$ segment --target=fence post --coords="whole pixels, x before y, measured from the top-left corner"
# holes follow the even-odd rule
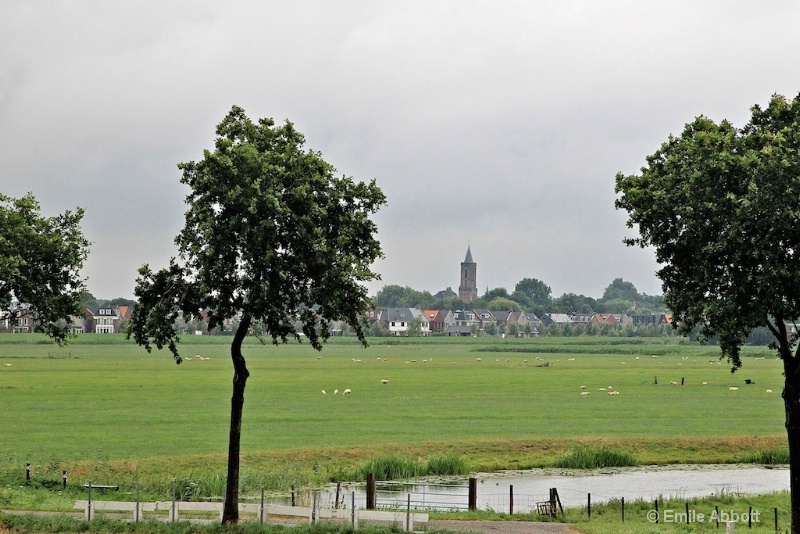
[[[31,465],[30,463],[26,463],[26,482],[29,483],[30,483],[31,475]]]
[[[587,496],[587,511],[588,519],[592,518],[591,517],[591,493],[588,493]]]
[[[291,486],[291,505],[292,507],[296,506],[295,491],[295,487],[293,483]]]
[[[355,492],[353,490],[351,493],[351,519],[352,527],[355,531],[357,529],[356,520],[355,496]]]
[[[63,470],[63,476],[62,474],[63,483],[63,487],[66,488],[67,486],[68,477],[67,476],[67,471],[65,470]]]
[[[659,522],[660,517],[659,516],[659,511],[658,500],[657,498],[654,502],[655,510],[655,523],[658,524]]]
[[[408,494],[407,501],[406,525],[406,531],[409,532],[412,530],[411,520],[410,503],[410,494]]]
[[[312,502],[311,521],[311,525],[315,524],[316,520],[317,502],[317,490],[315,489],[313,490],[312,491]]]
[[[374,473],[368,473],[366,479],[366,508],[369,510],[375,510],[375,494],[376,490],[375,477]]]
[[[735,534],[735,522],[731,521],[727,521],[729,522],[726,522],[726,534]]]
[[[92,507],[93,509],[92,496],[92,485],[91,480],[88,483],[88,502],[86,512],[86,520],[91,522],[93,513]]]
[[[621,497],[621,511],[622,521],[624,524],[625,520],[625,502],[624,497]]]
[[[337,481],[335,498],[334,509],[338,509],[339,507],[339,497],[340,495],[341,483]]]
[[[753,505],[749,506],[748,517],[748,528],[751,529],[752,527],[752,506]]]
[[[468,509],[471,511],[475,511],[477,508],[477,479],[473,477],[469,477],[469,481],[468,504]]]
[[[176,486],[174,483],[172,486],[172,503],[170,511],[170,522],[178,522],[178,512],[176,500]]]
[[[718,529],[719,525],[719,510],[718,506],[715,506],[715,510],[716,526]]]
[[[687,500],[685,503],[686,521],[687,526],[690,522],[689,513],[689,503]]]
[[[261,489],[261,495],[259,513],[259,523],[263,525],[265,518],[265,510],[264,499],[265,491],[263,487]]]
[[[140,486],[137,481],[136,488],[136,503],[134,513],[134,522],[138,522],[142,520],[141,504],[140,499]]]
[[[509,515],[513,515],[514,504],[514,500],[513,485],[510,485],[510,492],[509,499],[510,497],[509,506]]]
[[[778,530],[778,509],[776,506],[774,509],[774,515],[775,531],[777,534]]]

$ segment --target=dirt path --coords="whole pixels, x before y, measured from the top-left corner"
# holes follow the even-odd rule
[[[578,534],[578,531],[573,529],[568,525],[560,523],[534,522],[512,521],[461,521],[439,520],[431,520],[428,525],[428,530],[448,530],[469,531],[478,532],[486,534]]]

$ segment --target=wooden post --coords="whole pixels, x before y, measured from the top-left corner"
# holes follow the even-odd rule
[[[86,512],[86,520],[91,522],[93,513],[92,507],[93,509],[92,500],[92,484],[90,480],[88,483],[88,502]]]
[[[752,527],[752,506],[753,505],[749,506],[748,517],[748,528],[751,529]]]
[[[311,522],[312,526],[316,521],[317,497],[317,490],[315,489],[313,490],[312,491],[312,503]]]
[[[655,512],[655,523],[658,524],[659,522],[659,513],[658,500],[657,498],[654,502]]]
[[[477,510],[477,479],[473,477],[469,478],[468,495],[468,508],[471,512]]]
[[[411,523],[410,502],[410,494],[408,494],[407,501],[406,525],[406,531],[409,532],[411,531]]]
[[[176,486],[174,483],[172,486],[172,503],[170,511],[170,522],[178,522],[178,513],[176,499]]]
[[[589,520],[591,517],[591,493],[588,493],[587,496],[587,514]]]
[[[687,500],[685,503],[686,522],[687,526],[690,522],[689,515],[689,504]]]
[[[514,503],[513,485],[510,485],[510,492],[509,511],[509,515],[513,515]]]
[[[264,523],[265,515],[264,499],[265,491],[263,487],[261,489],[261,495],[259,513],[259,523],[262,524]]]
[[[715,506],[716,528],[717,527],[718,529],[719,525],[719,510],[718,506]]]
[[[774,518],[775,530],[776,534],[778,533],[778,509],[776,506],[774,509]]]
[[[31,475],[31,465],[30,463],[26,463],[26,482],[29,483],[30,483]]]
[[[658,384],[657,380],[657,376],[655,376],[654,379],[654,384],[656,385]]]
[[[684,385],[685,377],[682,377],[681,382],[682,387]]]
[[[565,515],[564,510],[558,493],[557,488],[553,488],[553,492],[560,511],[563,518]]]
[[[625,502],[624,497],[621,497],[621,513],[622,523],[626,522],[625,521]]]
[[[357,527],[356,522],[356,517],[355,496],[355,491],[351,492],[351,524],[354,531]]]
[[[375,510],[375,496],[376,490],[375,477],[374,473],[368,473],[366,480],[366,508],[369,510]]]
[[[295,489],[295,487],[292,483],[291,488],[291,505],[292,507],[296,506]]]
[[[337,509],[339,508],[339,500],[341,483],[337,482],[336,488],[335,501],[334,508]]]
[[[134,513],[134,522],[138,522],[142,520],[141,504],[140,499],[140,487],[137,481],[136,488],[136,503]]]

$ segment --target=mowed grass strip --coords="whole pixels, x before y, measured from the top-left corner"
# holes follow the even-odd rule
[[[535,458],[521,460],[527,444],[537,444],[529,454],[550,457],[556,447],[563,453],[585,442],[626,444],[640,463],[659,458],[648,444],[694,440],[700,448],[727,440],[760,448],[780,447],[783,435],[782,366],[766,348],[746,350],[743,369],[733,375],[713,347],[688,346],[683,340],[620,343],[628,354],[603,354],[606,339],[576,338],[537,340],[380,340],[366,350],[348,340],[334,340],[319,353],[304,344],[263,345],[250,340],[244,350],[251,373],[246,393],[241,451],[257,465],[263,455],[289,463],[298,456],[313,464],[329,461],[331,470],[344,470],[358,461],[347,453],[355,450],[363,461],[380,454],[406,453],[423,457],[436,453],[454,453],[470,459],[470,466],[502,468],[538,464]],[[67,462],[116,461],[139,466],[163,457],[165,467],[187,463],[225,465],[232,372],[226,338],[190,338],[180,347],[186,360],[178,367],[167,351],[149,353],[112,335],[110,344],[98,344],[104,336],[89,336],[90,343],[73,343],[61,350],[52,345],[0,343],[0,405],[4,406],[0,447],[9,463],[31,461],[38,465]],[[567,352],[507,352],[558,345]]]

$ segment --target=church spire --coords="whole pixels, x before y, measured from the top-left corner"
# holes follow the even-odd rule
[[[465,263],[474,263],[471,252],[471,248],[469,244],[468,247],[468,248],[464,262]]]

